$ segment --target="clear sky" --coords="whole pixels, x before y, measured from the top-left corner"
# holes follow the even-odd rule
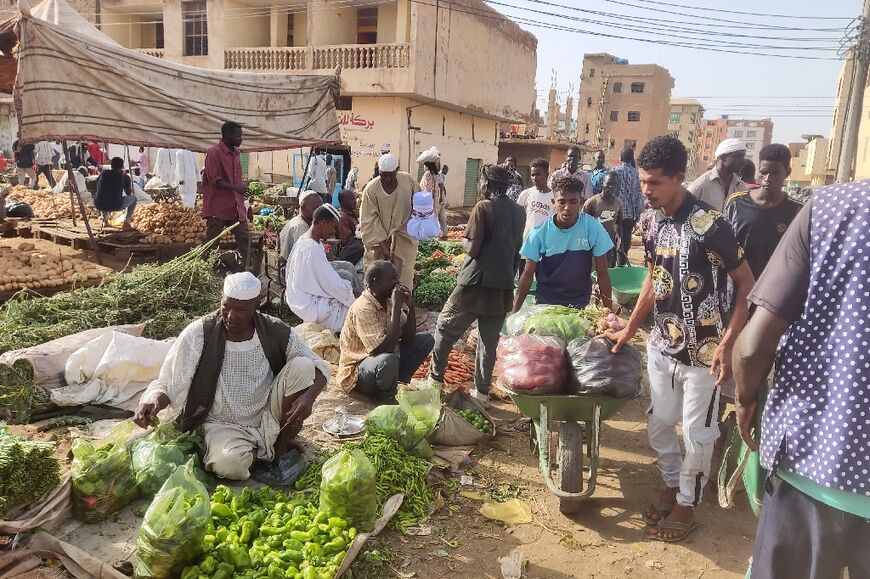
[[[489,2],[492,7],[510,17],[539,38],[536,82],[539,109],[546,110],[547,93],[554,69],[562,106],[572,83],[576,100],[583,53],[607,52],[635,64],[656,63],[668,69],[675,81],[672,97],[697,97],[707,110],[706,119],[729,113],[732,118],[771,118],[774,122],[774,140],[781,142],[799,141],[803,133],[828,135],[842,60],[807,60],[722,52],[728,50],[808,56],[837,59],[838,42],[852,19],[860,14],[861,0],[732,0],[728,3],[715,0],[502,0]],[[723,10],[792,16],[788,18],[711,11],[704,8]],[[665,42],[709,46],[715,50],[701,50],[663,44]],[[584,30],[621,37],[615,39],[551,27]],[[655,42],[641,42],[624,37],[647,38]],[[531,21],[552,27],[532,26]]]

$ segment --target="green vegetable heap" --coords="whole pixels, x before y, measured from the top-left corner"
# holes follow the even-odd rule
[[[282,578],[305,579],[333,579],[347,551],[358,532],[340,517],[330,517],[305,500],[289,498],[286,494],[264,487],[256,491],[246,488],[237,495],[225,486],[218,486],[211,498],[211,519],[202,542],[202,555],[198,564],[184,568],[180,575],[181,579]]]
[[[101,522],[137,498],[139,491],[131,466],[130,450],[121,442],[112,442],[96,448],[89,442],[78,438],[72,446],[73,457],[72,470],[72,512],[80,520],[90,523]]]
[[[143,495],[148,496],[155,494],[177,467],[183,464],[203,446],[203,441],[199,435],[180,432],[174,423],[170,422],[160,425],[151,433],[135,442],[132,447],[132,467],[136,481]]]
[[[264,192],[263,184],[258,181],[251,181],[248,185],[248,191],[250,196],[263,196]]]
[[[525,333],[560,337],[563,341],[568,342],[576,338],[586,336],[601,316],[601,311],[597,306],[591,305],[583,309],[579,309],[563,306],[547,306],[527,318],[523,326]]]
[[[8,428],[4,423],[0,423],[0,518],[13,508],[32,502],[57,486],[59,482],[59,467],[57,459],[52,455],[55,447],[53,443],[28,441],[9,432]]]
[[[440,310],[446,302],[456,285],[456,277],[446,273],[430,273],[422,278],[420,282],[414,289],[413,296],[417,305],[432,311]]]
[[[477,410],[455,410],[459,415],[471,424],[478,430],[486,434],[493,434],[493,425],[481,411]]]
[[[376,492],[376,473],[369,459],[359,450],[354,449],[341,451],[332,457],[323,465],[320,489],[320,509],[330,515],[342,517],[350,523],[364,531],[372,531],[377,516],[379,507]]]

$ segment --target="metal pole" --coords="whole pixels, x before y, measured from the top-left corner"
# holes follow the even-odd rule
[[[859,24],[859,31],[858,40],[851,56],[855,68],[852,80],[847,113],[844,124],[842,152],[839,157],[836,175],[836,182],[846,182],[852,180],[853,168],[857,154],[858,137],[861,119],[863,115],[863,106],[865,87],[868,75],[868,66],[870,66],[870,0],[864,0],[861,20]]]

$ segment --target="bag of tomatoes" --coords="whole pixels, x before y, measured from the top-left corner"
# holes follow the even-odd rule
[[[544,395],[562,393],[566,377],[565,342],[557,337],[532,334],[522,334],[516,337],[501,339],[497,352],[497,368],[500,384],[514,393],[530,395]]]

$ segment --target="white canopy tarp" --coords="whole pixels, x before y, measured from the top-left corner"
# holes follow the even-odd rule
[[[94,40],[107,44],[120,47],[121,45],[100,30],[82,16],[64,0],[43,0],[31,10],[32,16],[39,19],[89,37]]]
[[[117,46],[94,42],[91,37],[27,16],[22,16],[17,23],[19,42],[18,66],[15,87],[22,141],[87,139],[124,144],[206,151],[220,139],[220,125],[229,119],[239,122],[244,128],[243,151],[266,151],[339,142],[340,136],[334,98],[340,81],[336,75],[256,74],[203,69],[177,64]]]

